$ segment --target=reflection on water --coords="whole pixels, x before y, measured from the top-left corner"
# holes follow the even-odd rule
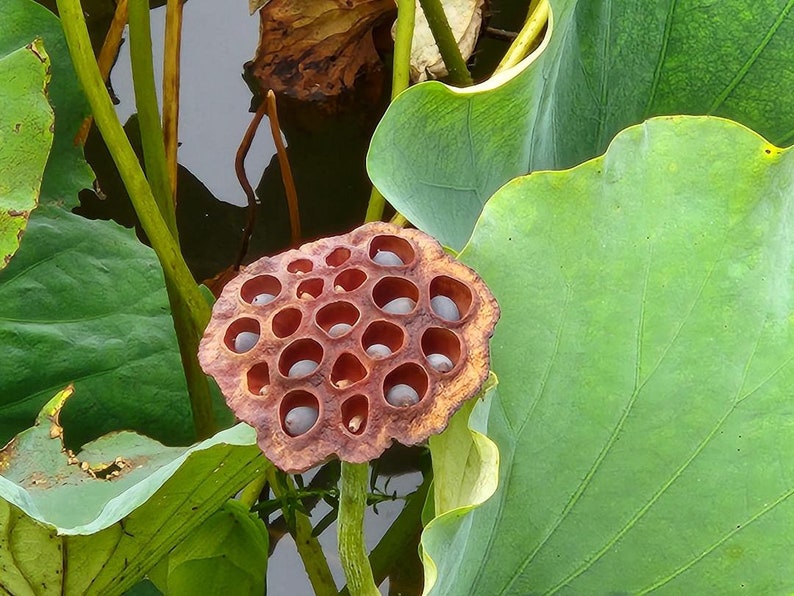
[[[239,205],[246,203],[234,173],[234,155],[251,117],[248,111],[251,101],[251,93],[242,78],[242,65],[253,56],[258,38],[258,16],[249,16],[246,1],[230,2],[220,5],[214,0],[191,0],[185,5],[183,20],[179,138],[179,162],[201,181],[217,199]],[[129,44],[125,42],[111,76],[113,88],[121,102],[116,109],[123,123],[134,113],[134,97],[130,75]],[[152,34],[156,81],[162,81],[163,39],[165,8],[151,10]],[[266,129],[256,139],[249,155],[253,173],[257,171],[255,164],[267,163],[276,150]]]

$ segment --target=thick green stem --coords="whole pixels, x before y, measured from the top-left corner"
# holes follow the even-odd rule
[[[416,9],[415,0],[397,0],[398,16],[396,23],[395,41],[393,59],[393,71],[391,97],[392,100],[410,85],[410,69],[411,49],[415,24],[415,15]],[[378,221],[382,219],[386,203],[385,197],[373,185],[364,222]]]
[[[393,71],[391,97],[392,101],[410,85],[410,68],[411,52],[415,23],[416,9],[415,0],[397,0],[398,14],[396,25],[393,61]]]
[[[379,583],[385,580],[396,566],[401,564],[401,558],[422,530],[421,514],[425,503],[433,474],[427,473],[421,484],[414,493],[408,496],[404,507],[369,556],[369,560],[375,580]],[[350,592],[347,586],[340,592],[340,596],[349,596]]]
[[[175,324],[178,330],[192,328],[194,340],[205,327],[211,315],[210,308],[195,282],[181,254],[178,246],[161,213],[145,175],[119,121],[99,71],[91,46],[81,6],[79,0],[56,0],[73,63],[97,124],[119,171],[142,226],[162,266],[168,287],[175,318],[185,319]],[[206,404],[191,404],[200,417],[195,421],[199,435],[204,435],[210,427],[206,420],[200,418],[207,411]],[[198,378],[197,372],[187,372],[193,378]]]
[[[213,436],[218,430],[212,406],[212,400],[209,382],[198,361],[198,349],[202,330],[195,327],[189,308],[182,295],[170,279],[166,277],[166,286],[179,348],[182,365],[185,376],[197,440],[202,440]]]
[[[379,596],[379,592],[374,582],[372,571],[367,556],[363,530],[368,486],[368,463],[356,464],[341,461],[341,472],[340,502],[337,526],[338,530],[338,545],[341,562],[347,581],[348,590],[352,596]]]
[[[517,64],[527,56],[531,47],[533,46],[541,32],[548,22],[549,12],[549,5],[548,0],[541,0],[531,11],[524,25],[516,38],[508,49],[505,55],[495,70],[496,73],[500,72]]]
[[[465,61],[460,53],[460,49],[448,22],[441,0],[420,0],[420,4],[449,74],[449,82],[459,86],[468,86],[474,84]]]
[[[171,234],[178,243],[178,237],[174,206],[171,195],[171,188],[167,166],[164,141],[155,86],[149,11],[149,4],[147,0],[130,0],[128,7],[128,19],[130,34],[130,54],[136,105],[141,134],[147,178],[156,202]]]

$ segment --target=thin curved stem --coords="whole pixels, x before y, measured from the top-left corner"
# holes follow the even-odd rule
[[[263,118],[267,111],[267,102],[262,101],[246,130],[236,153],[235,160],[235,172],[239,183],[247,198],[247,219],[237,257],[234,263],[233,270],[238,271],[247,253],[251,236],[255,227],[257,205],[255,192],[247,177],[245,169],[245,161],[254,139],[256,133]]]
[[[357,464],[342,461],[339,512],[337,525],[338,533],[338,545],[340,557],[347,581],[348,590],[352,596],[379,596],[380,594],[375,583],[367,555],[363,532],[368,486],[369,467],[367,463]]]
[[[283,183],[287,200],[291,232],[291,241],[293,245],[297,245],[301,238],[301,228],[297,194],[286,149],[282,139],[280,124],[278,118],[276,96],[272,89],[268,89],[264,100],[266,104],[271,133],[277,153]]]

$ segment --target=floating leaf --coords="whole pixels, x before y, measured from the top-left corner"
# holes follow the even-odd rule
[[[62,387],[74,381],[76,396],[63,412],[68,444],[75,446],[117,428],[137,430],[172,444],[189,444],[194,438],[193,423],[161,269],[153,252],[135,239],[133,232],[108,222],[86,220],[55,206],[41,205],[29,222],[26,241],[8,267],[0,273],[0,352],[0,443],[29,426],[40,408]]]

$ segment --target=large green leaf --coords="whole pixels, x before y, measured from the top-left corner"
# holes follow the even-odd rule
[[[53,113],[46,96],[50,61],[40,40],[35,41],[5,56],[0,50],[0,156],[0,269],[5,267],[17,249],[31,211],[37,206],[42,176],[52,142]]]
[[[31,424],[40,408],[57,390],[74,381],[78,394],[64,410],[68,444],[75,446],[115,429],[135,429],[172,444],[190,444],[194,436],[186,389],[160,268],[152,251],[139,244],[132,233],[105,222],[89,222],[73,215],[67,210],[77,203],[77,190],[91,184],[92,175],[73,139],[85,115],[85,103],[72,67],[57,17],[31,0],[10,0],[0,3],[0,53],[41,36],[52,58],[52,77],[48,92],[55,109],[55,138],[43,179],[39,209],[33,213],[22,247],[7,269],[0,272],[0,425],[0,445]]]
[[[76,78],[59,20],[54,14],[32,0],[1,0],[0,5],[0,55],[31,42],[35,38],[41,38],[51,60],[51,83],[47,92],[55,112],[55,131],[50,158],[47,163],[42,186],[42,202],[57,202],[71,207],[77,204],[77,194],[81,189],[90,187],[94,178],[91,170],[84,160],[82,147],[75,144],[75,137],[84,118],[88,113],[88,106]]]
[[[85,220],[57,206],[41,205],[31,217],[24,243],[7,268],[0,273],[0,406],[0,444],[31,425],[41,407],[60,389],[73,381],[77,393],[63,412],[68,444],[75,446],[116,429],[136,429],[169,444],[190,444],[194,436],[192,418],[161,270],[153,252],[135,239],[134,233],[109,222]]]
[[[76,595],[89,594],[119,594],[136,583],[150,568],[233,495],[270,465],[255,445],[255,434],[252,428],[240,424],[190,448],[167,448],[145,437],[125,432],[106,435],[76,454],[64,450],[58,413],[72,391],[71,387],[57,394],[40,413],[36,425],[17,436],[0,454],[0,578],[0,590],[18,596],[36,593]],[[266,560],[267,547],[261,535],[255,544]]]
[[[487,433],[498,444],[501,461],[500,484],[495,496],[469,514],[438,548],[437,564],[443,570],[446,557],[462,560],[451,574],[439,574],[438,594],[635,593],[658,590],[673,594],[790,593],[794,586],[790,539],[794,529],[794,479],[788,469],[794,457],[794,272],[794,151],[781,151],[736,123],[712,118],[658,118],[620,133],[604,156],[568,171],[535,173],[507,184],[489,202],[461,258],[481,274],[500,302],[502,316],[493,338],[493,366],[500,379],[498,394],[489,410]]]
[[[794,60],[794,1],[774,0],[750,3],[740,0],[695,3],[666,0],[651,2],[612,2],[608,0],[550,0],[552,15],[549,37],[535,55],[496,79],[465,90],[454,90],[439,83],[426,83],[407,90],[390,107],[374,135],[367,163],[373,182],[402,214],[449,246],[460,248],[467,240],[483,204],[502,184],[531,170],[566,168],[601,153],[617,131],[657,114],[714,114],[742,122],[781,146],[794,141],[794,69],[789,67]]]

